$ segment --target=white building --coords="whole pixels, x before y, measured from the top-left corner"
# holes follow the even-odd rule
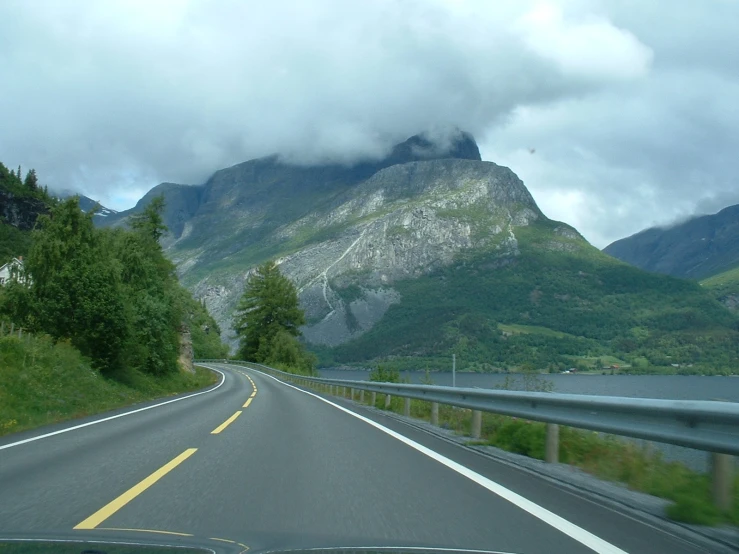
[[[24,265],[21,257],[19,258],[13,258],[11,261],[0,267],[0,286],[3,286],[11,280],[20,280],[21,282],[25,282],[25,278],[23,276],[23,271]]]

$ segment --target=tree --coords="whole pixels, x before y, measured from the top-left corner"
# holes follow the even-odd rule
[[[24,183],[25,187],[30,191],[35,193],[38,189],[38,179],[35,170],[31,169],[27,174]]]
[[[26,307],[25,319],[30,328],[47,333],[56,338],[68,339],[102,371],[110,371],[120,367],[126,340],[129,334],[124,311],[125,302],[120,280],[120,267],[107,249],[101,247],[98,234],[94,228],[91,214],[85,214],[80,211],[76,198],[70,198],[53,209],[49,216],[40,216],[38,226],[32,235],[34,243],[24,266],[31,280]]]
[[[299,306],[296,287],[282,274],[274,260],[257,267],[247,281],[235,315],[234,326],[240,342],[239,355],[245,360],[264,362],[273,357],[273,351],[280,350],[282,357],[289,358],[293,354],[288,354],[295,345],[286,343],[286,336],[294,339],[301,335],[299,327],[305,323],[305,314]]]
[[[162,235],[168,230],[163,220],[162,214],[165,207],[165,201],[162,194],[152,199],[142,213],[131,216],[131,228],[145,235],[158,242]]]
[[[400,374],[398,370],[394,368],[387,368],[381,364],[370,372],[369,377],[369,381],[378,382],[400,383],[401,381]]]

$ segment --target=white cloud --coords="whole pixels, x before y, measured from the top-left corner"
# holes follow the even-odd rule
[[[562,7],[551,2],[540,2],[518,20],[517,26],[523,34],[525,43],[542,58],[550,60],[556,64],[564,74],[577,78],[600,80],[609,80],[631,79],[645,76],[648,72],[653,53],[631,33],[626,30],[618,28],[604,17],[590,14],[578,14],[573,17],[567,17]]]
[[[0,72],[4,77],[0,105],[3,116],[0,151],[4,163],[36,168],[43,182],[62,188],[75,188],[118,208],[160,181],[200,183],[216,169],[273,152],[299,163],[379,157],[395,142],[419,131],[457,126],[473,132],[481,141],[484,158],[511,166],[526,181],[544,211],[574,224],[599,247],[653,222],[668,220],[728,197],[736,187],[739,118],[735,100],[739,91],[739,42],[731,22],[739,19],[739,4],[721,0],[710,10],[690,0],[674,0],[668,9],[636,0],[563,0],[558,2],[465,0],[381,0],[361,3],[336,0],[249,2],[238,0],[169,0],[160,2],[112,0],[7,0],[0,3]]]

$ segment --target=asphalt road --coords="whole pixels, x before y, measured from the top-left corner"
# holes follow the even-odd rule
[[[280,548],[407,545],[480,549],[532,554],[569,553],[689,553],[709,551],[650,525],[576,495],[556,485],[454,445],[395,420],[332,398],[325,399],[250,370],[214,365],[224,371],[223,383],[208,392],[149,404],[0,439],[0,536],[145,536],[165,536],[176,543],[189,537],[221,539],[248,546],[252,552]]]

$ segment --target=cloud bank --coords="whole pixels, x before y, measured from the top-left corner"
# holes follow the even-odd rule
[[[344,162],[382,156],[395,143],[423,130],[466,129],[478,138],[484,158],[509,166],[525,180],[545,213],[575,225],[598,246],[648,225],[731,200],[737,163],[730,154],[739,144],[739,116],[735,106],[739,44],[730,22],[739,18],[736,2],[718,0],[710,10],[688,0],[672,2],[663,12],[641,3],[576,0],[560,2],[521,1],[407,0],[356,2],[329,0],[256,2],[183,0],[156,1],[10,0],[0,3],[0,74],[6,76],[0,95],[0,161],[35,168],[50,187],[77,189],[115,208],[125,208],[160,181],[202,183],[215,169],[274,152],[293,163]]]

